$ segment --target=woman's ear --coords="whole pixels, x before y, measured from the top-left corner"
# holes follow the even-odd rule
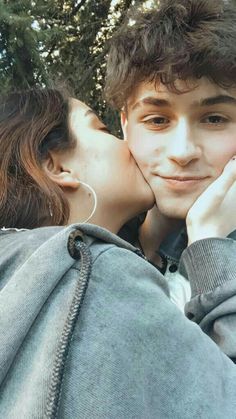
[[[68,160],[66,165],[63,161],[64,159],[60,153],[49,152],[49,156],[46,158],[42,164],[42,167],[47,176],[60,187],[65,188],[77,189],[79,186],[79,180],[74,171],[72,167],[71,168]]]
[[[121,125],[123,133],[124,140],[127,140],[127,126],[128,122],[127,117],[127,113],[123,110],[122,109],[120,116],[121,121]]]

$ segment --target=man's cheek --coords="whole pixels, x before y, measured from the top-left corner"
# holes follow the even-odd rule
[[[139,159],[139,162],[137,162],[139,167],[142,172],[145,179],[149,182],[151,177],[151,173],[150,166],[148,162],[149,161],[142,160],[144,159]]]
[[[136,153],[138,152],[134,153],[136,152],[133,153],[135,159],[141,170],[146,172],[149,166],[149,161],[148,156],[146,156],[142,153]]]
[[[140,136],[135,136],[137,137],[130,137],[128,140],[128,146],[137,163],[142,170],[146,170],[150,164],[150,163],[152,156],[152,152],[147,145],[142,137],[141,139]]]

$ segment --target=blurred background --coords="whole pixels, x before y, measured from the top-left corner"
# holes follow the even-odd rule
[[[158,0],[141,1],[137,0],[68,0],[64,1],[56,0],[0,0],[0,87],[2,93],[18,89],[25,88],[37,85],[46,86],[55,81],[66,82],[72,89],[76,97],[84,101],[96,110],[109,127],[115,134],[120,135],[119,118],[117,112],[106,106],[102,93],[104,82],[106,55],[108,50],[110,37],[121,24],[127,12],[133,8],[148,8],[158,4]]]

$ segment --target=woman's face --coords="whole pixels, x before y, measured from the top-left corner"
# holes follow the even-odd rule
[[[125,211],[130,214],[130,218],[134,215],[150,208],[154,202],[154,196],[149,186],[144,179],[125,142],[118,139],[109,133],[104,125],[93,111],[88,106],[76,99],[71,99],[70,104],[70,127],[77,141],[77,145],[73,152],[73,157],[78,167],[78,178],[93,187],[98,197],[98,202],[102,203],[106,209]]]

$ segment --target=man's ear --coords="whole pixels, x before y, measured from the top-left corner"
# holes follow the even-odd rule
[[[77,189],[79,186],[79,180],[74,171],[72,167],[71,168],[68,160],[67,164],[63,163],[63,159],[61,154],[59,153],[50,152],[48,157],[43,161],[42,167],[47,176],[55,183],[62,188],[66,188]]]
[[[127,113],[123,110],[122,109],[120,116],[121,121],[121,125],[123,133],[124,140],[127,140],[127,128],[128,122]]]

